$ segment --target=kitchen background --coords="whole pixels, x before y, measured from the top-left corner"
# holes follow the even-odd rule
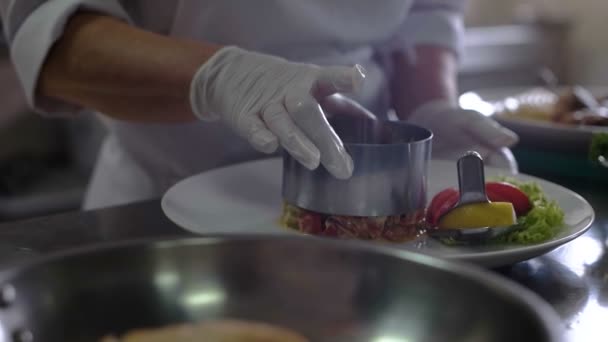
[[[608,69],[602,66],[608,58],[608,39],[603,22],[608,14],[608,1],[598,0],[469,0],[467,18],[466,53],[462,61],[460,79],[461,91],[498,86],[542,85],[541,70],[552,70],[562,84],[603,85],[608,84]],[[96,152],[105,131],[90,117],[55,119],[45,119],[28,110],[10,62],[6,46],[2,44],[0,55],[0,221],[5,221],[75,209],[79,207],[89,174],[93,166]]]

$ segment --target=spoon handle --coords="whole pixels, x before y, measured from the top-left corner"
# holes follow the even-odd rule
[[[458,172],[460,195],[460,200],[458,205],[483,202],[489,202],[485,189],[485,180],[483,160],[477,152],[472,151],[467,153],[459,159],[457,164]]]

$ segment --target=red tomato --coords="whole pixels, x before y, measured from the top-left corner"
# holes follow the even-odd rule
[[[326,222],[326,226],[322,233],[320,234],[323,236],[334,237],[338,237],[339,231],[336,224],[331,222]]]
[[[486,192],[490,201],[497,202],[508,202],[512,203],[517,216],[522,216],[527,214],[531,210],[532,205],[527,195],[516,187],[507,183],[490,182],[486,184]],[[431,201],[427,209],[426,218],[427,222],[433,226],[437,225],[440,217],[446,212],[455,206],[459,199],[459,193],[456,189],[448,188],[437,194]]]
[[[323,231],[322,224],[322,219],[320,215],[313,213],[305,213],[300,217],[298,222],[300,230],[305,233],[312,234],[319,234]]]
[[[459,199],[459,192],[455,189],[449,188],[442,191],[435,196],[431,201],[427,210],[427,214],[426,218],[428,223],[432,225],[438,224],[439,218],[446,212],[450,209],[455,206]]]
[[[490,182],[486,184],[486,192],[489,199],[494,202],[508,202],[512,203],[517,216],[522,216],[527,214],[532,209],[532,205],[526,194],[513,185],[506,183]]]

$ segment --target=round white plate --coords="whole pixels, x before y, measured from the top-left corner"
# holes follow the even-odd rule
[[[571,152],[572,151],[586,153],[594,133],[608,133],[608,127],[596,126],[578,126],[562,124],[548,121],[542,121],[519,117],[514,115],[494,115],[492,104],[531,90],[531,88],[517,87],[496,87],[470,91],[460,95],[460,105],[470,109],[475,109],[487,115],[492,115],[498,122],[516,132],[527,145],[543,148],[547,148],[553,151]],[[608,87],[593,86],[587,88],[590,92],[599,97],[608,95]]]
[[[301,234],[281,227],[278,222],[282,207],[281,190],[282,163],[279,158],[244,163],[210,171],[190,177],[173,186],[162,198],[162,207],[166,215],[178,225],[192,232],[205,235],[214,234]],[[380,242],[371,242],[420,252],[450,259],[462,260],[488,267],[496,267],[511,264],[544,254],[584,233],[594,220],[594,211],[585,199],[573,192],[558,185],[529,176],[519,175],[516,177],[523,180],[533,180],[539,183],[549,197],[556,200],[564,210],[566,225],[554,239],[541,244],[526,246],[498,246],[494,245],[457,247],[446,246],[431,238],[422,238],[411,242],[399,244]],[[429,178],[429,199],[444,188],[457,186],[456,166],[454,162],[431,161]],[[504,175],[504,171],[490,168],[486,168],[487,177]]]

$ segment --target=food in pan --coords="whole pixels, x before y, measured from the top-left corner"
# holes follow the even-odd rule
[[[308,234],[331,237],[370,240],[384,240],[398,242],[408,241],[423,235],[426,227],[424,216],[424,209],[418,212],[410,215],[383,216],[377,217],[360,217],[322,214],[307,210],[288,204],[284,204],[281,222],[283,226]]]
[[[608,97],[595,97],[583,88],[579,87],[569,87],[557,94],[543,88],[536,88],[524,93],[513,96],[506,99],[495,104],[496,114],[507,117],[511,116],[533,120],[546,121],[570,125],[608,126]]]
[[[248,322],[237,320],[222,320],[220,321],[209,321],[196,324],[180,324],[157,328],[136,330],[126,333],[122,338],[108,337],[103,338],[100,342],[216,342],[310,342],[306,338],[290,330],[272,325],[255,322]]]
[[[564,212],[555,201],[549,200],[539,185],[533,182],[523,182],[508,178],[503,178],[496,182],[486,182],[486,193],[491,202],[510,203],[517,218],[517,223],[521,225],[522,229],[511,232],[498,238],[494,242],[525,244],[541,243],[555,236],[564,223]],[[427,220],[434,229],[445,229],[445,223],[439,222],[446,218],[441,218],[443,214],[455,206],[459,198],[459,192],[455,189],[451,188],[438,193],[432,200],[427,210]],[[492,214],[484,208],[480,207],[474,210],[458,213],[458,216],[448,223],[451,226],[463,225],[461,228],[472,227],[489,218],[485,217]],[[497,226],[507,225],[509,211],[506,206],[501,209],[493,208],[494,214],[504,215]]]

